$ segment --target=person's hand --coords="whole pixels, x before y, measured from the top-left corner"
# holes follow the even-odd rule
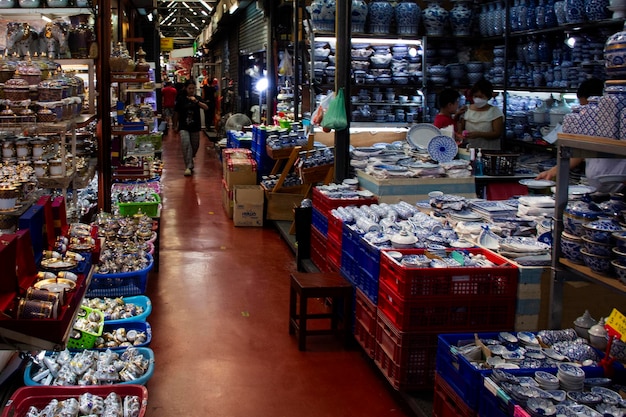
[[[550,169],[542,172],[538,174],[535,178],[537,180],[553,180],[556,176],[556,167],[554,167]]]
[[[459,108],[455,114],[454,117],[455,120],[459,120],[462,115],[467,111],[468,107],[467,106],[463,106]]]

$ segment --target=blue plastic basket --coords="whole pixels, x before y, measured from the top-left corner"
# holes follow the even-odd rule
[[[148,266],[144,269],[136,271],[116,274],[102,274],[94,273],[91,283],[87,291],[86,297],[109,297],[132,296],[145,294],[147,287],[148,277],[149,273],[153,266],[153,260],[152,256],[148,254]]]
[[[105,324],[103,328],[103,334],[109,332],[113,332],[119,328],[123,328],[127,331],[131,330],[135,330],[139,332],[146,332],[146,341],[133,347],[147,347],[151,344],[152,334],[150,323],[144,321],[142,322],[129,322],[117,324]],[[105,351],[108,349],[115,351],[121,351],[126,349],[126,347],[108,348],[94,348],[89,349],[92,350]],[[71,351],[79,351],[84,349],[71,349],[67,348]]]
[[[139,315],[123,319],[111,320],[106,320],[106,316],[104,321],[105,326],[110,325],[125,325],[131,322],[145,322],[152,311],[152,305],[151,301],[146,295],[141,295],[137,296],[122,297],[125,303],[131,303],[135,305],[143,308],[143,313]]]
[[[155,361],[154,353],[150,348],[144,347],[137,347],[137,349],[141,355],[149,361],[149,367],[145,374],[136,380],[125,382],[121,382],[112,385],[125,385],[127,384],[144,385],[150,380],[154,373]],[[32,377],[37,370],[31,361],[26,367],[24,371],[24,384],[27,386],[42,386],[44,385],[33,380]],[[50,356],[56,352],[47,351],[45,356]],[[121,354],[122,350],[116,352]]]

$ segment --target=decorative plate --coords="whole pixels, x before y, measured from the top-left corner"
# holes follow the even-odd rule
[[[77,261],[71,258],[62,259],[58,258],[46,258],[41,261],[41,266],[44,268],[54,270],[66,270],[71,269],[77,266]]]
[[[424,123],[420,123],[412,126],[407,133],[407,141],[412,148],[419,149],[427,149],[430,141],[433,137],[438,136],[442,134],[441,130],[431,124]]]
[[[385,170],[391,172],[406,172],[408,168],[402,166],[394,165],[378,164],[380,165],[374,165],[373,168],[376,169],[381,170]]]
[[[566,377],[565,379],[571,380],[576,381],[574,380],[580,379],[584,380],[585,374],[583,370],[578,366],[574,364],[568,363],[562,363],[557,365],[559,371],[562,375]]]
[[[76,287],[76,282],[66,279],[56,279],[45,279],[37,282],[34,284],[34,288],[47,290],[51,292],[58,293],[66,291],[70,291]]]
[[[436,161],[441,162],[448,162],[452,161],[458,152],[458,146],[455,141],[451,138],[443,135],[439,135],[434,137],[429,141],[428,146],[428,151],[431,158]]]
[[[529,187],[527,188],[537,189],[541,189],[550,187],[555,185],[555,182],[550,180],[543,180],[527,179],[523,179],[519,181],[520,184]]]
[[[500,242],[501,247],[512,251],[521,252],[529,252],[546,251],[550,250],[550,246],[546,244],[533,239],[534,238],[526,237],[515,236],[502,239]]]
[[[517,209],[515,207],[496,201],[476,201],[471,203],[472,206],[481,211],[490,212],[516,211]]]

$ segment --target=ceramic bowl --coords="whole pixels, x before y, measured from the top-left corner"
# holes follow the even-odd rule
[[[594,272],[601,274],[605,274],[610,271],[611,267],[611,257],[601,256],[591,254],[584,249],[581,249],[581,253],[585,264],[588,267]]]
[[[626,285],[626,262],[624,262],[616,259],[611,261],[611,264],[619,281],[623,284]]]
[[[592,240],[585,236],[582,237],[583,245],[584,249],[589,253],[596,255],[610,257],[612,253],[613,244],[608,243],[604,243],[596,242]]]
[[[330,52],[330,49],[324,48],[316,48],[314,51],[314,55],[316,60],[321,60],[325,59],[329,56]]]
[[[611,356],[615,357],[617,359],[622,362],[626,362],[626,343],[625,343],[618,339],[615,339],[612,344],[610,352]]]
[[[370,57],[371,67],[375,69],[388,68],[390,64],[392,59],[392,55],[388,54],[384,55],[373,55]]]
[[[374,52],[370,49],[352,49],[351,52],[351,57],[354,58],[365,58],[370,57],[373,53]]]
[[[617,246],[612,248],[612,251],[613,257],[621,262],[626,265],[626,249],[623,249]]]
[[[479,61],[471,61],[467,63],[466,62],[466,67],[469,73],[477,73],[479,72],[482,73],[484,66],[483,62]]]
[[[617,247],[626,252],[626,231],[617,231],[612,233],[612,237]]]
[[[315,61],[314,64],[314,69],[324,69],[328,66],[328,62],[324,61]]]
[[[392,78],[393,83],[396,84],[400,85],[404,85],[408,84],[409,80],[409,79],[408,75],[393,75]]]
[[[330,64],[334,66],[335,64],[335,55],[331,54],[327,56],[327,58]]]
[[[447,76],[448,72],[448,70],[445,66],[441,65],[433,65],[428,69],[428,73],[433,76],[439,76],[444,77],[442,76]]]
[[[472,71],[468,72],[467,74],[467,77],[470,84],[472,84],[472,85],[476,83],[484,77],[484,74],[481,72],[470,72]],[[468,70],[469,71],[469,67]]]
[[[624,229],[617,223],[611,220],[600,219],[582,225],[585,235],[588,239],[595,242],[604,243],[610,243],[612,240],[612,233],[616,231],[620,231]]]
[[[579,264],[583,264],[582,254],[580,252],[583,243],[581,238],[566,233],[562,233],[561,238],[561,250],[564,257],[569,260],[575,263]]]
[[[563,214],[564,231],[572,235],[579,236],[585,235],[583,225],[596,219],[597,219],[597,214],[593,215],[592,214],[578,215],[574,213],[565,211]]]

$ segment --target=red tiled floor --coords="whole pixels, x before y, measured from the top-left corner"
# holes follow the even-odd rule
[[[192,177],[184,177],[178,137],[170,136],[164,140],[163,206],[161,229],[160,272],[150,278],[148,289],[154,308],[149,320],[153,329],[152,347],[156,357],[156,371],[148,386],[149,394],[148,417],[200,416],[221,417],[272,417],[409,416],[413,414],[360,349],[346,350],[333,340],[309,339],[306,352],[299,352],[295,337],[288,335],[289,273],[295,270],[295,259],[289,247],[271,225],[261,228],[235,228],[221,207],[221,166],[214,151],[205,149],[207,141],[203,138],[196,160],[196,171]]]

